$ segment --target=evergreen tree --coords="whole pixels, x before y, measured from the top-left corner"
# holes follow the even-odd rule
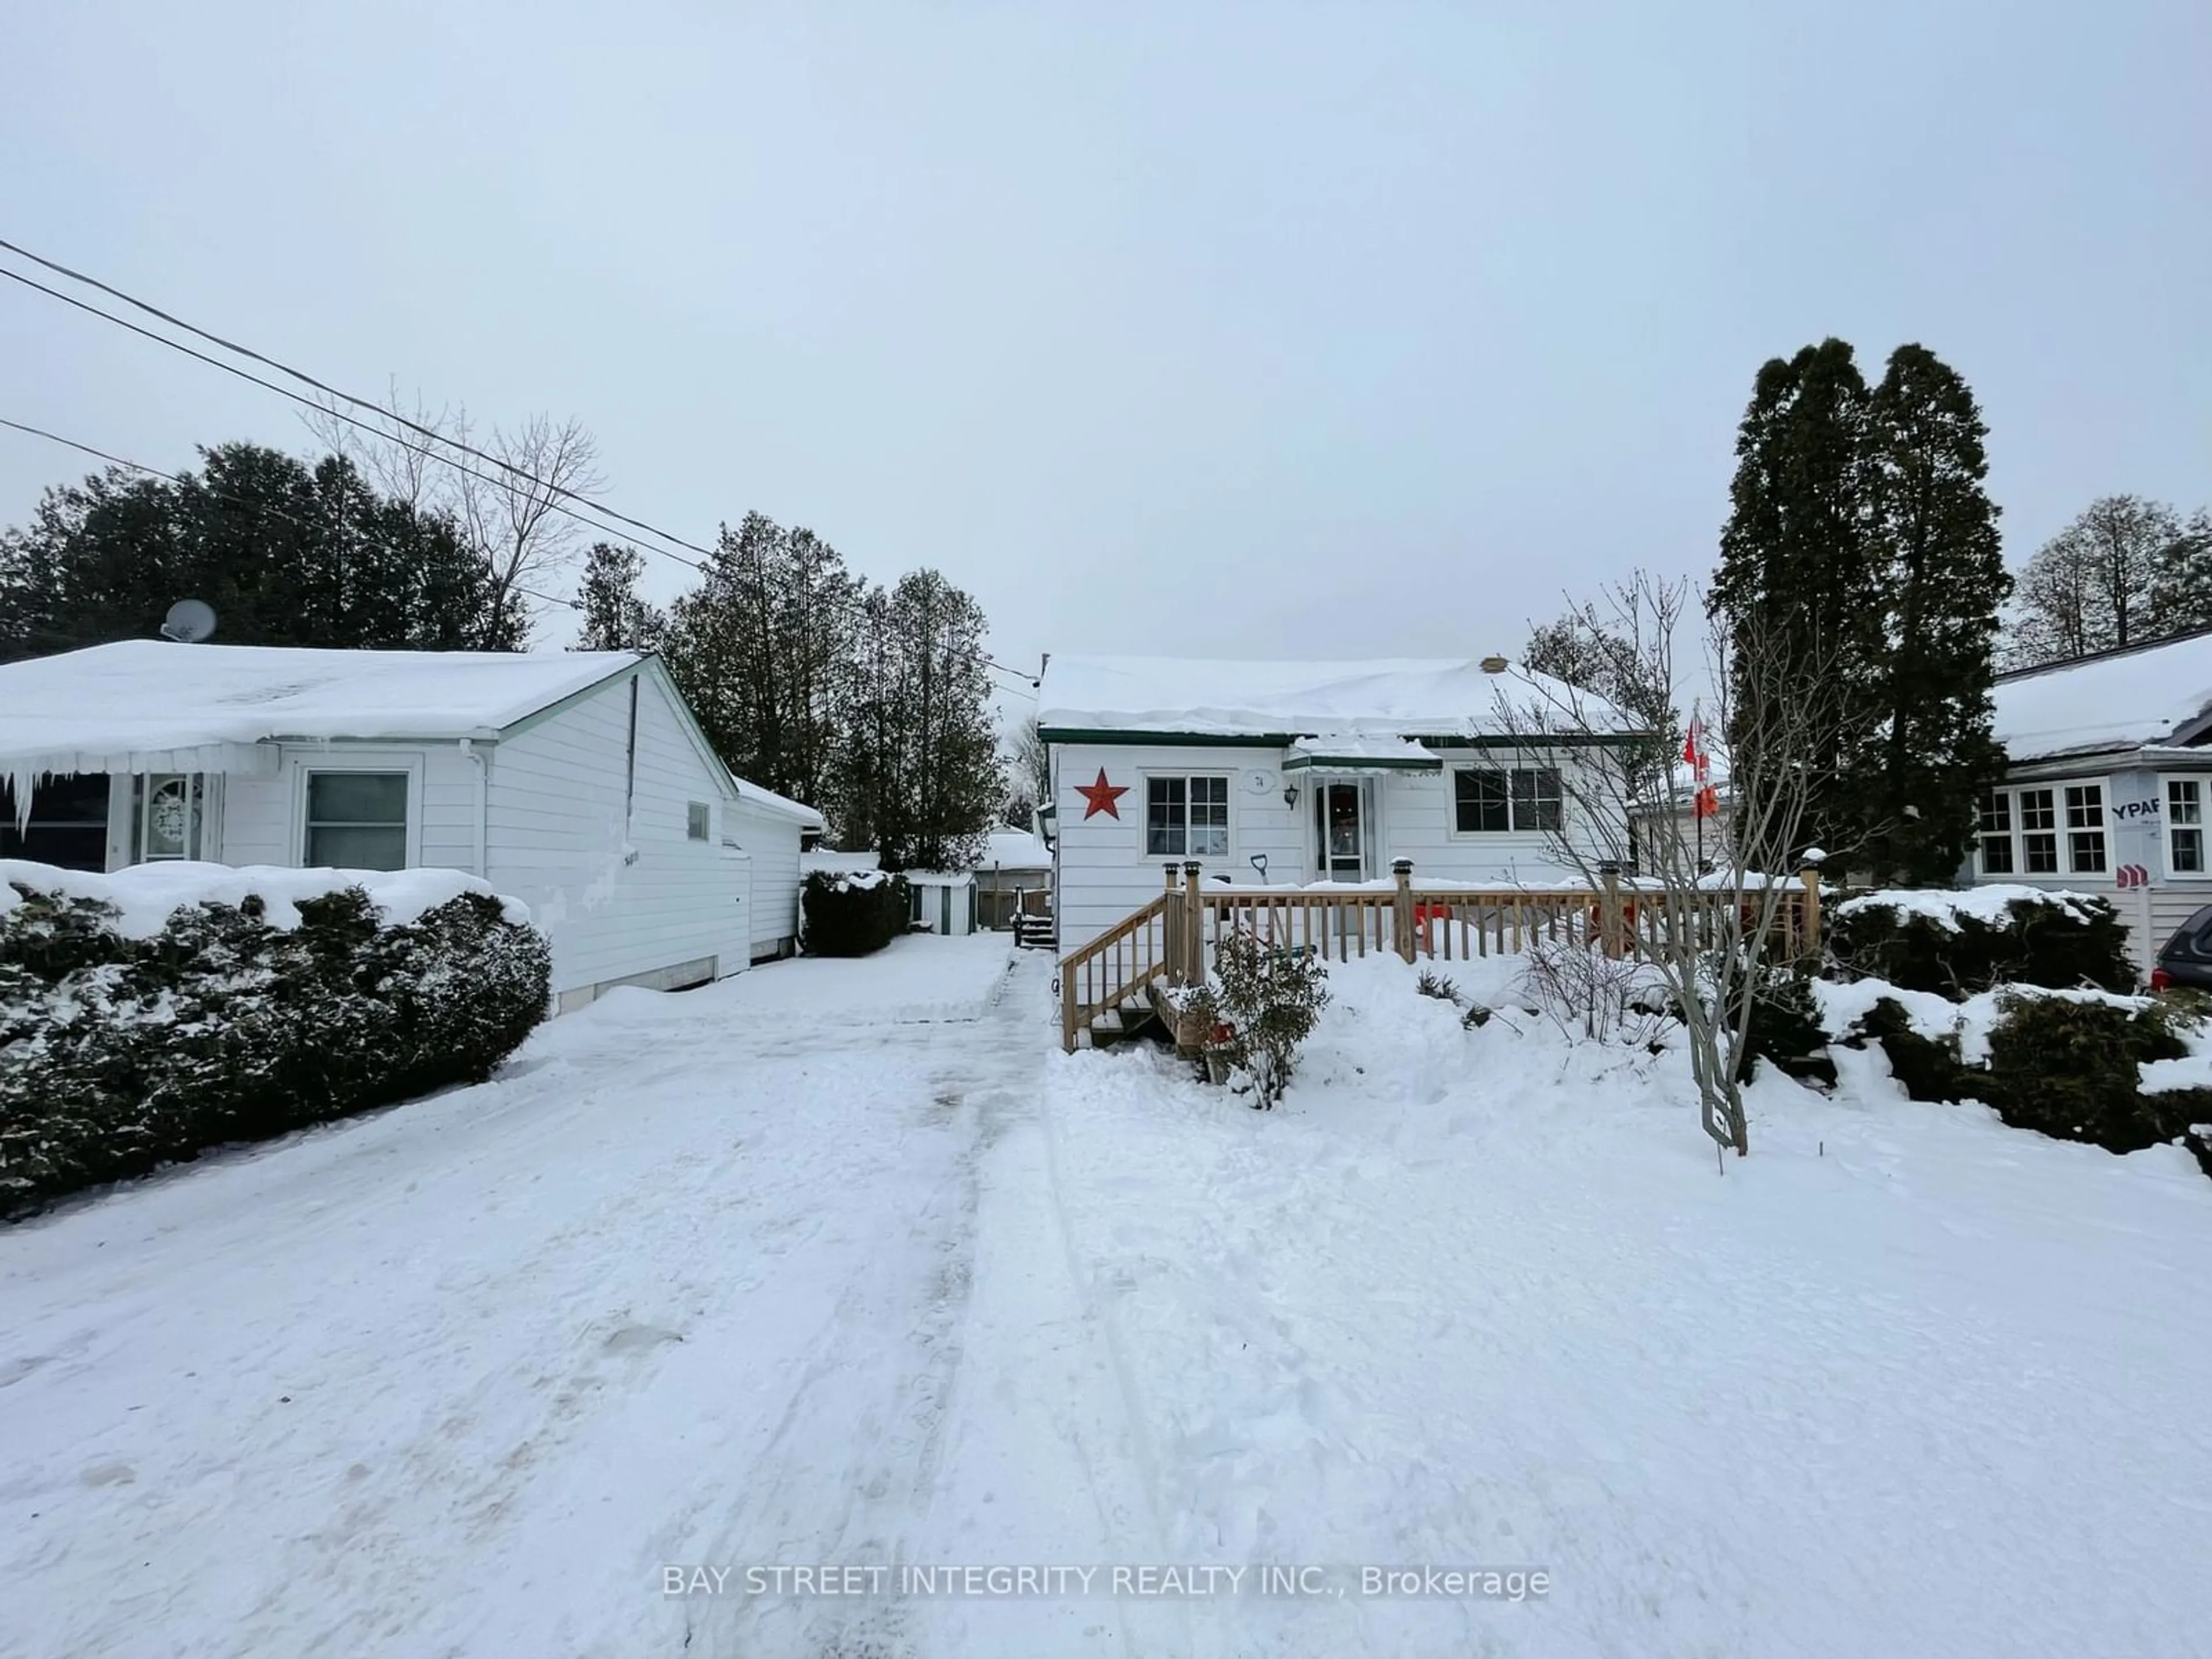
[[[1871,549],[1867,459],[1868,392],[1847,343],[1833,338],[1762,366],[1739,432],[1729,514],[1709,602],[1729,645],[1729,743],[1733,773],[1762,777],[1778,765],[1803,766],[1810,775],[1805,833],[1829,852],[1850,854],[1861,836],[1845,769],[1860,755],[1876,714],[1884,594]],[[1796,741],[1804,752],[1784,757],[1754,754],[1759,733],[1801,729],[1758,705],[1817,684],[1833,694],[1819,701],[1836,712]],[[1803,848],[1746,847],[1740,851],[1758,866],[1784,868]]]
[[[873,844],[886,869],[960,869],[972,866],[999,812],[1002,784],[991,707],[992,688],[982,650],[988,628],[980,605],[934,570],[906,574],[889,593],[872,592],[865,604],[850,721],[835,773],[831,811],[845,845]]]
[[[638,592],[645,566],[643,556],[633,546],[600,543],[588,550],[578,602],[584,618],[576,650],[658,650],[669,626],[665,616]]]
[[[805,529],[787,531],[754,512],[732,532],[726,526],[701,584],[672,605],[664,637],[668,665],[720,757],[737,774],[782,793],[814,803],[827,798],[831,767],[851,691],[854,617],[860,586],[834,548]]]
[[[230,444],[203,451],[203,466],[173,481],[113,469],[46,492],[29,526],[0,535],[0,658],[39,655],[124,638],[155,638],[168,608],[180,598],[202,598],[218,612],[220,640],[230,643],[364,648],[519,648],[524,641],[520,615],[502,604],[488,561],[467,545],[451,519],[378,495],[349,460],[331,455],[313,465],[258,445]]]
[[[1910,886],[1948,884],[1968,852],[1979,796],[2002,775],[2005,757],[1990,729],[1998,611],[2008,589],[1994,507],[1985,490],[1984,423],[1966,382],[1924,347],[1908,343],[1893,353],[1870,401],[1867,453],[1873,556],[1887,592],[1888,649],[1877,665],[1880,724],[1847,760],[1840,786],[1863,841],[1853,863],[1882,882]]]
[[[2212,509],[2199,507],[2154,558],[2148,604],[2154,629],[2162,636],[2212,627]]]

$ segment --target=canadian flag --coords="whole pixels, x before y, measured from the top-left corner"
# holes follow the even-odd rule
[[[1717,817],[1719,807],[1717,792],[1709,781],[1710,756],[1705,746],[1705,727],[1701,717],[1694,714],[1686,730],[1683,757],[1685,762],[1691,767],[1695,787],[1692,798],[1692,815],[1698,818]]]

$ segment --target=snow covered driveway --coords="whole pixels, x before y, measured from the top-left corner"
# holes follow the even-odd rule
[[[660,1596],[663,1563],[848,1557],[905,1542],[938,1464],[974,1237],[979,1152],[1044,1064],[1045,1046],[1013,1020],[1004,939],[906,940],[866,963],[787,963],[683,997],[626,992],[543,1030],[500,1080],[189,1169],[0,1236],[0,1652],[13,1656],[677,1654],[693,1625],[775,1612]]]

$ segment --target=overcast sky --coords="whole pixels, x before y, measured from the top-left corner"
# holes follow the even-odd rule
[[[1004,658],[1033,665],[1040,650],[1315,656],[1482,654],[1635,564],[1704,572],[1725,510],[1735,427],[1759,362],[1833,332],[1854,343],[1871,380],[1896,343],[1920,340],[1967,375],[1991,426],[1992,484],[2014,562],[2099,493],[2130,490],[2192,505],[2212,499],[2212,11],[2206,0],[1876,0],[1590,4],[890,4],[280,3],[82,1],[0,9],[0,233],[354,390],[400,382],[487,419],[574,412],[598,433],[615,505],[702,540],[750,507],[813,528],[872,578],[933,563],[980,597]],[[0,413],[167,468],[224,438],[308,445],[281,399],[1,282]],[[21,522],[42,485],[85,471],[80,457],[0,430],[0,522]]]

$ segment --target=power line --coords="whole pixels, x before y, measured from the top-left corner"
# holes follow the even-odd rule
[[[716,551],[583,496],[498,456],[448,437],[380,404],[340,391],[303,371],[186,321],[125,291],[1,238],[0,247],[56,273],[84,284],[222,349],[270,368],[314,389],[419,434],[440,446],[480,459],[550,494],[579,502],[619,522],[712,559]],[[305,396],[15,271],[0,266],[0,276],[321,413],[482,482],[499,484],[501,481],[343,410]],[[626,539],[624,532],[553,500],[549,508],[617,539]],[[1032,687],[1042,676],[1001,663],[980,652],[966,653],[984,665]],[[711,574],[707,565],[648,543],[642,549],[704,574]]]
[[[45,268],[94,289],[226,350],[259,363],[327,395],[358,408],[373,410],[381,416],[440,444],[490,464],[548,492],[586,507],[619,522],[709,558],[714,550],[592,500],[551,480],[543,478],[509,460],[449,436],[374,401],[342,391],[288,364],[202,328],[113,286],[1,238],[0,246]]]
[[[198,487],[219,496],[246,504],[308,530],[325,528],[278,504],[222,488],[204,477],[196,481],[118,455],[36,426],[0,416],[0,426],[35,436],[126,469],[169,482],[180,487]],[[507,591],[573,610],[583,609],[579,600],[543,593],[519,584],[509,584]],[[385,544],[387,551],[402,550]]]

